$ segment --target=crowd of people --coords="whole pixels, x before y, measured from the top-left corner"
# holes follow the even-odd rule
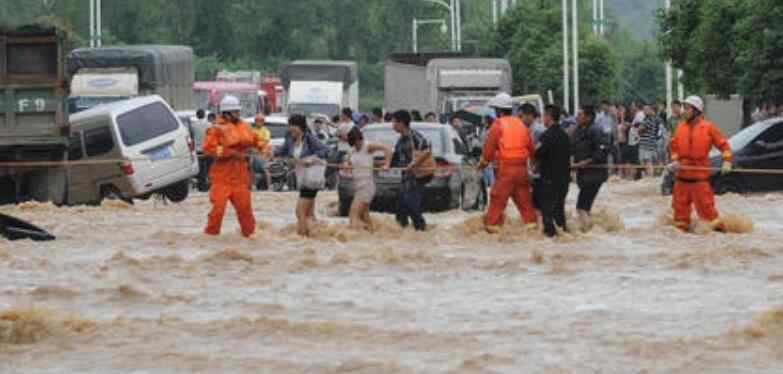
[[[534,230],[540,226],[550,238],[567,229],[565,202],[573,177],[579,189],[576,206],[580,228],[585,232],[592,228],[591,211],[602,187],[612,173],[635,179],[654,174],[662,163],[676,176],[673,201],[676,224],[685,231],[690,225],[691,205],[695,206],[700,217],[712,223],[717,231],[722,229],[708,180],[708,155],[712,147],[720,148],[724,156],[723,172],[731,171],[731,152],[727,142],[715,125],[704,119],[704,103],[697,97],[689,97],[684,104],[675,101],[672,116],[667,118],[658,106],[633,103],[630,107],[603,102],[598,110],[591,105],[582,105],[571,119],[557,105],[547,105],[542,113],[532,104],[522,104],[515,112],[511,96],[502,92],[488,103],[495,115],[485,117],[484,124],[467,131],[459,117],[447,120],[467,143],[473,138],[482,151],[478,168],[483,174],[485,186],[491,188],[488,210],[484,217],[486,232],[498,233],[503,225],[508,200],[513,200],[527,229]],[[257,118],[255,129],[239,119],[238,100],[227,96],[220,105],[221,114],[207,130],[203,150],[213,161],[209,169],[210,197],[213,206],[205,234],[218,235],[227,202],[231,202],[238,214],[243,235],[252,236],[255,229],[250,196],[248,156],[255,151],[262,159],[283,158],[296,161],[299,196],[296,212],[298,234],[309,237],[315,220],[315,199],[324,182],[324,167],[328,149],[323,142],[323,136],[337,137],[342,167],[353,169],[355,197],[348,216],[352,228],[363,230],[374,230],[368,210],[375,194],[374,175],[376,153],[384,154],[383,169],[400,168],[402,178],[396,213],[398,225],[423,231],[428,228],[423,214],[424,186],[432,180],[435,165],[428,140],[410,125],[418,119],[436,123],[435,113],[427,113],[423,119],[418,112],[402,110],[385,114],[379,109],[358,118],[347,108],[328,123],[325,118],[316,118],[311,127],[304,115],[290,115],[288,135],[283,145],[273,150],[269,145],[269,131],[263,131],[263,118]],[[361,130],[369,123],[390,121],[399,137],[393,149],[382,144],[365,141]]]

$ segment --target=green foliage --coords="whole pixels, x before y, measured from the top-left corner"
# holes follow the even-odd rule
[[[363,111],[379,104],[383,96],[383,61],[393,52],[410,52],[412,47],[411,22],[413,18],[450,20],[444,7],[421,0],[240,0],[225,1],[205,0],[103,0],[103,45],[144,44],[182,44],[192,46],[197,56],[195,67],[197,80],[209,80],[221,69],[250,69],[273,73],[284,63],[296,59],[347,59],[359,62]],[[491,23],[491,5],[487,0],[463,0],[463,51],[469,55],[510,57],[515,70],[515,92],[545,92],[551,89],[558,97],[562,97],[562,44],[560,2],[551,0],[523,1],[502,20],[497,31]],[[649,81],[635,81],[627,77],[645,75],[629,70],[637,67],[646,69],[661,62],[655,50],[640,48],[633,38],[624,46],[615,45],[612,36],[626,24],[635,25],[639,19],[644,19],[658,0],[606,0],[612,25],[608,43],[589,37],[589,2],[582,1],[582,83],[582,94],[584,98],[637,96],[632,92],[641,91],[644,95],[661,96],[657,86],[648,92]],[[45,3],[40,0],[1,0],[0,5],[0,25],[21,24],[37,20],[60,25],[70,30],[75,46],[89,46],[89,9],[87,0],[50,0]],[[420,27],[418,35],[420,51],[441,52],[449,49],[451,29],[444,35],[435,24]],[[614,78],[622,71],[630,85],[620,85]],[[649,65],[642,64],[642,58],[649,59]]]
[[[526,1],[517,6],[500,21],[495,36],[495,43],[497,54],[508,58],[512,65],[514,76],[514,94],[545,93],[551,90],[557,99],[562,98],[562,75],[563,51],[562,16],[560,2],[534,2]],[[616,77],[619,66],[615,51],[606,41],[592,35],[586,18],[580,18],[580,100],[586,103],[615,98],[617,93]]]
[[[772,0],[749,0],[745,1],[723,0],[677,0],[668,14],[661,12],[658,18],[661,29],[668,32],[660,34],[659,41],[664,55],[671,58],[676,66],[685,71],[685,82],[690,91],[725,96],[737,93],[752,100],[772,99],[777,100],[783,99],[780,88],[783,83],[783,22],[783,2]]]

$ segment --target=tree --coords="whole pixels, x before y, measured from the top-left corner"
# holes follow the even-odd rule
[[[495,37],[495,44],[498,48],[497,55],[504,56],[510,60],[514,74],[514,94],[544,93],[551,89],[557,97],[562,97],[562,63],[563,59],[562,40],[562,9],[551,2],[523,2],[508,13],[500,22]],[[614,53],[606,42],[595,37],[588,32],[589,26],[586,22],[580,22],[580,96],[583,102],[596,102],[614,97],[617,65]]]

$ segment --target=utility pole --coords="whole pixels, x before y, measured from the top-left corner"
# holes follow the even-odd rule
[[[102,24],[101,20],[102,16],[102,4],[101,0],[90,0],[90,23],[89,21],[90,29],[90,48],[98,48],[102,47]]]
[[[573,79],[574,83],[574,113],[579,110],[580,104],[579,69],[579,50],[578,43],[579,45],[578,24],[578,0],[572,0],[573,11],[572,12],[573,52],[574,75]]]
[[[666,108],[667,116],[672,116],[673,87],[672,76],[672,62],[669,58],[665,63],[666,94]],[[671,7],[671,0],[665,0],[665,9],[668,13]]]
[[[97,47],[100,48],[102,47],[102,0],[95,0],[97,1],[96,6],[96,11],[97,43]]]
[[[607,22],[605,16],[605,4],[604,0],[600,0],[599,10],[600,12],[599,16],[600,20],[599,31],[600,36],[605,36],[605,26]]]
[[[496,27],[498,23],[498,0],[491,0],[492,4],[492,11],[493,23]]]
[[[598,5],[598,0],[592,0],[592,29],[593,33],[597,35],[599,32],[598,26],[599,22]]]
[[[89,6],[90,8],[90,17],[89,21],[90,29],[90,48],[95,48],[96,35],[95,30],[95,0],[89,0],[90,2]]]
[[[461,26],[462,22],[461,5],[461,0],[455,0],[456,4],[456,9],[455,13],[457,28],[456,26],[457,42],[457,51],[462,52],[462,39]]]
[[[569,42],[568,31],[568,0],[562,0],[563,41],[563,108],[570,113],[570,78],[569,55],[569,47],[568,40]]]

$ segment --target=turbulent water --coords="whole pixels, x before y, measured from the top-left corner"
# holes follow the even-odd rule
[[[58,235],[58,241],[46,243],[0,241],[0,373],[624,373],[783,373],[783,194],[718,197],[718,207],[740,234],[681,233],[666,224],[670,200],[657,194],[656,180],[641,182],[612,181],[598,198],[594,231],[551,240],[513,224],[496,237],[484,233],[476,214],[451,212],[426,216],[433,226],[427,234],[400,230],[389,216],[377,215],[381,230],[373,234],[349,231],[343,219],[331,218],[337,196],[323,193],[318,199],[318,215],[325,222],[309,240],[294,235],[294,194],[255,194],[254,207],[260,226],[256,239],[242,240],[233,211],[229,210],[221,237],[211,238],[201,235],[210,203],[202,194],[176,206],[151,201],[132,206],[109,202],[100,207],[56,208],[45,203],[0,207],[0,211],[32,221]],[[576,192],[572,190],[568,206],[573,206]]]

